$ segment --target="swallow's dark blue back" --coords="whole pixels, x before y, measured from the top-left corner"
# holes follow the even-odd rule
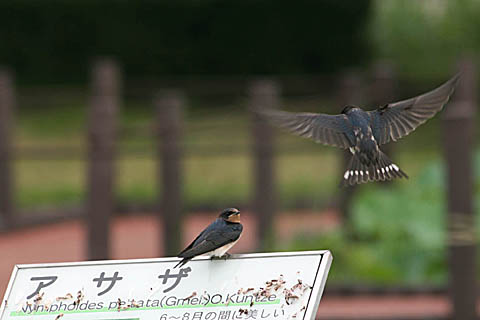
[[[368,134],[368,128],[370,124],[370,117],[366,111],[360,109],[356,109],[351,111],[348,115],[348,119],[349,119],[351,123],[353,128],[358,127],[356,128],[361,128],[363,134],[366,135]]]
[[[220,218],[218,218],[213,222],[205,229],[202,232],[193,243],[193,247],[194,247],[203,241],[206,240],[207,236],[213,232],[214,231],[221,231],[227,233],[238,231],[240,235],[243,228],[241,224],[233,223],[228,223],[224,220]]]

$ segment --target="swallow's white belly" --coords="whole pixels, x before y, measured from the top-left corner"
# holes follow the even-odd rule
[[[218,257],[222,257],[223,256],[238,242],[238,238],[237,240],[222,247],[216,249],[212,251],[207,253],[207,255]]]

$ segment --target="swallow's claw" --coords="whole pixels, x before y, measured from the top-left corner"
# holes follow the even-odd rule
[[[227,253],[226,253],[220,258],[224,258],[222,259],[226,260],[231,257],[231,254]]]

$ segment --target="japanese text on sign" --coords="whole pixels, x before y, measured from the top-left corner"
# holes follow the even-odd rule
[[[0,314],[0,320],[17,319],[24,317],[54,315],[60,317],[69,313],[69,317],[82,319],[98,313],[128,312],[135,316],[141,315],[141,319],[171,320],[224,320],[247,319],[281,319],[311,316],[315,314],[325,282],[331,259],[329,251],[316,251],[318,252],[241,255],[225,261],[211,261],[203,257],[192,260],[188,265],[180,269],[173,269],[176,259],[133,260],[44,265],[20,266],[14,271],[13,280],[5,297]]]

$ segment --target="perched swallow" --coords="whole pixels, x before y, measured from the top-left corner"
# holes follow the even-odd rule
[[[217,219],[201,232],[197,238],[177,256],[183,258],[174,268],[182,266],[194,257],[203,254],[208,254],[214,257],[218,257],[229,256],[227,251],[235,245],[241,235],[243,228],[242,224],[240,222],[240,211],[235,208],[228,208],[223,210]]]
[[[454,90],[459,78],[459,73],[441,86],[427,93],[405,100],[388,104],[371,111],[365,111],[358,107],[349,105],[344,107],[340,115],[334,115],[310,113],[293,113],[276,110],[265,110],[260,113],[270,122],[300,136],[312,139],[320,143],[350,150],[353,155],[345,172],[342,181],[342,185],[352,185],[374,181],[384,181],[408,176],[379,149],[379,145],[385,144],[391,141],[395,141],[409,134],[443,108],[448,101]]]

